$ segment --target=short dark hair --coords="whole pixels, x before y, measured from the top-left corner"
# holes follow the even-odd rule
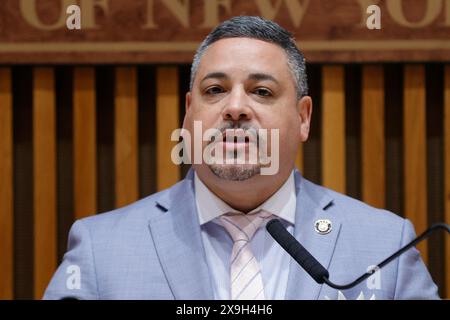
[[[222,39],[241,37],[256,39],[268,42],[273,43],[283,48],[286,53],[289,66],[296,82],[297,99],[299,99],[304,96],[308,95],[308,87],[306,71],[305,59],[302,53],[298,48],[295,40],[291,33],[286,30],[276,23],[258,16],[237,16],[223,22],[214,29],[204,40],[199,47],[194,57],[191,68],[190,89],[191,91],[200,61],[204,53],[209,46],[215,42]]]

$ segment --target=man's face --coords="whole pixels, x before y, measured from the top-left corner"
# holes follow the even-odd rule
[[[311,112],[311,100],[307,96],[298,101],[294,77],[288,65],[287,55],[281,47],[264,41],[247,38],[230,38],[217,41],[208,48],[201,59],[193,85],[192,92],[187,93],[186,106],[186,115],[183,127],[193,133],[194,121],[201,121],[203,132],[210,128],[217,128],[225,133],[227,128],[243,128],[234,132],[237,135],[248,129],[267,129],[268,133],[266,142],[268,154],[279,151],[280,159],[280,172],[290,172],[293,167],[299,143],[307,139]],[[209,165],[209,169],[218,177],[228,180],[246,180],[260,173],[261,163],[245,164],[219,164]],[[220,142],[225,153],[243,149],[248,153],[250,143],[255,142],[251,139],[243,144]],[[272,145],[270,140],[272,129],[279,129],[279,140]],[[204,163],[200,165],[196,169],[204,170],[207,165]],[[210,142],[203,142],[202,149],[207,146]]]

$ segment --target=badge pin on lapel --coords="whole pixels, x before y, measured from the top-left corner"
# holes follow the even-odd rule
[[[332,224],[330,220],[326,219],[320,219],[315,222],[315,228],[316,232],[322,235],[324,235],[330,233],[332,229]]]

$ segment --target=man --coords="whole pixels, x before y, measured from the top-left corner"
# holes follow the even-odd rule
[[[298,145],[308,139],[313,101],[308,95],[304,59],[290,34],[275,23],[258,17],[241,16],[225,21],[209,34],[198,50],[192,65],[190,92],[186,94],[186,113],[183,128],[192,133],[196,121],[201,121],[202,129],[218,129],[220,134],[216,152],[224,151],[227,156],[248,155],[251,146],[268,147],[268,152],[280,154],[279,167],[274,174],[261,174],[268,165],[261,162],[239,164],[232,162],[194,163],[186,178],[172,187],[123,208],[77,221],[70,231],[68,252],[49,285],[44,297],[50,299],[69,297],[81,299],[359,299],[403,299],[438,298],[436,288],[417,250],[411,249],[364,282],[351,289],[340,292],[325,285],[319,285],[271,238],[264,226],[270,219],[277,218],[330,272],[332,282],[343,284],[352,281],[415,237],[412,223],[393,214],[367,206],[363,203],[314,184],[304,179],[294,166]],[[253,133],[265,128],[280,139],[271,141]],[[202,151],[211,145],[212,141],[202,141]],[[250,138],[236,140],[248,132]]]

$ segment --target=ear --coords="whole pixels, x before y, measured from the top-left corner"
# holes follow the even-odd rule
[[[192,94],[190,91],[186,93],[185,102],[185,113],[187,114],[190,109],[192,101]]]
[[[186,94],[185,103],[185,115],[183,121],[182,127],[184,130],[185,126],[186,119],[188,116],[188,114],[190,110],[192,101],[192,96],[191,92],[187,92]]]
[[[312,100],[310,96],[304,96],[298,101],[297,106],[298,111],[301,123],[300,129],[301,141],[303,142],[307,141],[309,134],[311,121],[312,109]]]

